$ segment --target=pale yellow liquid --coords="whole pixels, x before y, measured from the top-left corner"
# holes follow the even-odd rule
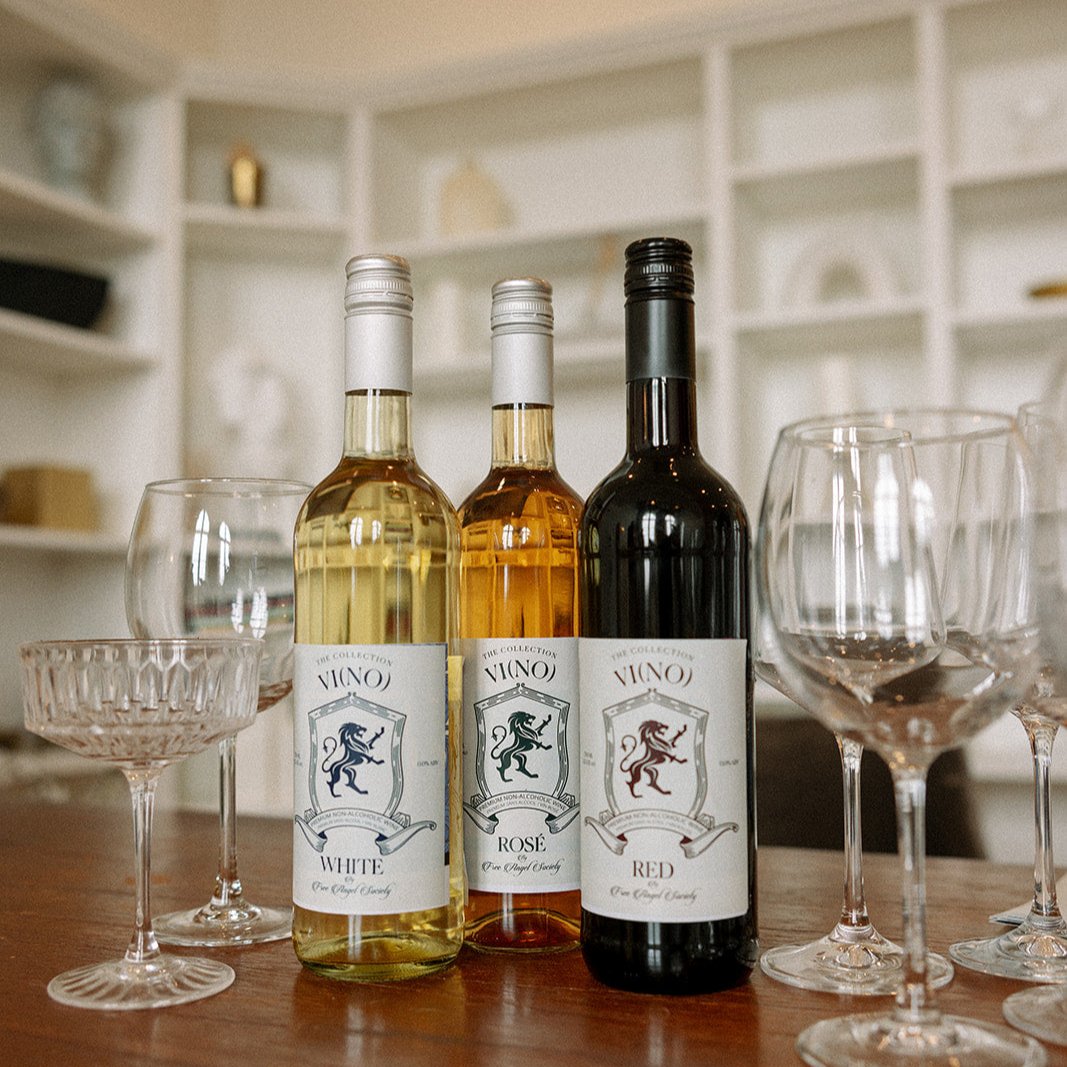
[[[456,634],[457,531],[454,511],[442,493],[419,470],[413,460],[347,459],[311,494],[297,523],[295,552],[297,643],[325,644],[450,643]],[[462,799],[459,663],[449,657],[450,900],[446,907],[387,915],[337,915],[294,907],[293,940],[297,957],[311,969],[331,977],[353,980],[376,980],[410,977],[439,969],[453,960],[462,945],[464,870],[461,842]],[[438,714],[430,701],[425,713]]]

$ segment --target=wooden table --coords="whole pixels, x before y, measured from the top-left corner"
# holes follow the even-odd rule
[[[302,970],[287,942],[217,953],[237,971],[236,983],[219,996],[164,1010],[104,1013],[63,1007],[48,999],[44,986],[59,971],[121,954],[128,940],[132,911],[132,855],[130,819],[124,810],[15,804],[0,811],[3,907],[0,913],[0,1063],[15,1065],[233,1065],[323,1067],[339,1064],[498,1067],[743,1064],[776,1066],[800,1062],[793,1050],[794,1037],[808,1023],[831,1015],[878,1009],[887,999],[838,997],[795,990],[756,973],[742,988],[710,996],[669,998],[620,993],[598,985],[588,976],[579,954],[512,959],[464,950],[456,966],[413,982],[352,985],[329,981]],[[836,919],[840,900],[841,858],[837,853],[766,848],[760,855],[760,928],[763,947],[826,933]],[[942,951],[954,940],[992,930],[985,916],[1027,896],[1030,872],[976,861],[936,859],[928,863],[931,945]],[[158,813],[153,866],[153,906],[157,912],[198,903],[210,887],[217,827],[210,815]],[[291,828],[285,820],[241,819],[241,871],[254,899],[271,902],[289,899]],[[1020,984],[959,970],[941,997],[946,1010],[999,1021],[1001,1001]],[[872,913],[884,934],[900,937],[896,857],[867,856],[867,886]],[[1050,1064],[1067,1065],[1067,1049],[1049,1046]]]

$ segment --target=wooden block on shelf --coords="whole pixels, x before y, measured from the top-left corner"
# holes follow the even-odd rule
[[[46,466],[10,468],[4,474],[2,500],[4,521],[14,524],[83,531],[96,531],[98,521],[96,499],[91,472],[81,469]]]

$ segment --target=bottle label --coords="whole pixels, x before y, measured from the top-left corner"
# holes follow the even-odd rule
[[[447,817],[447,652],[445,644],[321,645],[295,645],[294,696],[294,815],[293,901],[304,909],[339,914],[392,914],[444,907],[449,899]]]
[[[579,740],[577,638],[509,639],[470,639],[462,642],[463,657],[465,855],[470,889],[496,893],[543,893],[576,890],[579,886],[579,837],[576,758]]]
[[[597,914],[624,920],[678,923],[717,920],[746,914],[749,904],[746,724],[746,642],[742,639],[583,639],[579,642],[581,705],[582,907]]]

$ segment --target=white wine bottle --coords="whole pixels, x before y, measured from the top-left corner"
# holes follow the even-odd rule
[[[449,654],[458,631],[458,528],[455,512],[445,495],[417,466],[410,439],[412,292],[409,266],[399,257],[366,254],[348,262],[345,301],[345,419],[343,455],[336,469],[309,494],[295,530],[296,658],[294,677],[294,779],[293,942],[300,962],[321,974],[350,981],[407,978],[441,969],[454,959],[462,944],[464,873],[460,834],[459,707],[448,686]]]
[[[461,567],[461,625],[463,660],[465,848],[469,888],[466,942],[485,951],[557,951],[576,947],[579,932],[578,711],[577,635],[578,611],[578,536],[582,503],[556,471],[553,441],[552,322],[551,286],[538,278],[504,279],[492,288],[492,456],[490,472],[460,507]]]

